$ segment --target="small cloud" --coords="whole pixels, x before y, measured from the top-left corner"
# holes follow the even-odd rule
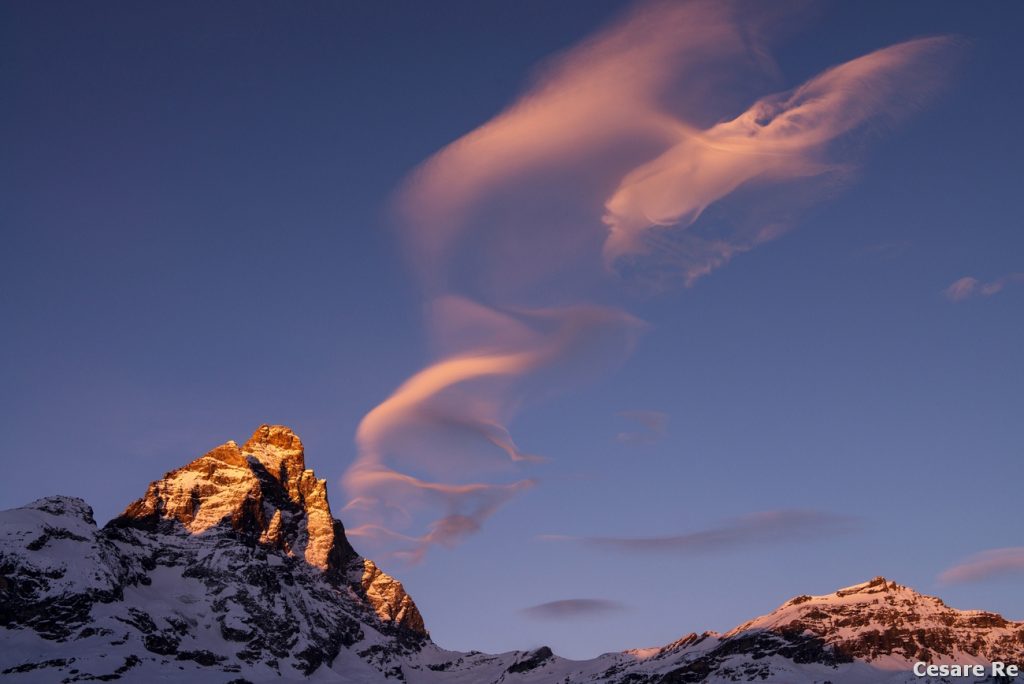
[[[521,612],[533,618],[549,620],[561,620],[594,617],[600,615],[624,611],[626,607],[618,602],[602,599],[581,598],[583,599],[568,599],[553,601],[523,609]]]
[[[999,577],[1016,576],[1024,578],[1024,547],[1009,547],[983,551],[972,556],[941,573],[938,579],[939,583],[944,585],[983,581]]]
[[[977,289],[979,282],[976,278],[970,277],[963,277],[951,284],[944,292],[946,298],[953,302],[957,302],[962,301],[974,295]]]
[[[624,537],[570,537],[546,535],[547,540],[571,540],[600,548],[631,553],[644,552],[664,552],[689,554],[715,552],[756,544],[801,541],[833,537],[855,531],[860,525],[856,518],[825,512],[809,510],[773,510],[760,512],[737,518],[714,527],[676,535]]]
[[[998,293],[1011,284],[1024,282],[1024,272],[1015,272],[1003,276],[993,281],[984,283],[971,276],[960,278],[944,290],[945,297],[952,302],[959,302],[977,296],[989,297]]]
[[[624,444],[652,444],[659,441],[666,435],[668,415],[659,411],[642,410],[623,411],[616,415],[638,425],[642,430],[625,431],[619,432],[616,436],[617,441]]]

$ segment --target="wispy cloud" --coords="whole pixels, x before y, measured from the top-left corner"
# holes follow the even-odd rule
[[[1000,292],[1010,285],[1017,283],[1024,283],[1024,272],[1017,272],[1008,274],[989,282],[983,282],[974,277],[969,276],[961,278],[954,282],[944,290],[944,295],[952,302],[960,302],[977,296],[990,297]]]
[[[1010,547],[983,551],[968,558],[941,573],[938,579],[940,583],[945,585],[972,582],[976,582],[1003,577],[1016,576],[1024,579],[1024,547]]]
[[[645,3],[619,23],[553,62],[532,87],[509,109],[441,151],[420,169],[402,198],[405,212],[428,228],[415,236],[416,247],[434,269],[452,257],[454,239],[472,223],[466,216],[497,190],[516,193],[523,176],[586,165],[589,174],[600,176],[600,186],[617,179],[617,187],[603,199],[605,232],[602,251],[606,267],[645,280],[668,270],[688,285],[742,253],[781,236],[790,226],[795,205],[807,201],[812,180],[829,192],[854,169],[847,144],[851,135],[885,128],[920,106],[947,81],[956,43],[948,37],[922,38],[887,47],[826,70],[795,89],[757,98],[738,116],[723,118],[717,95],[758,79],[736,75],[775,72],[767,56],[771,30],[757,4],[699,2]],[[639,154],[622,154],[622,147],[659,150],[638,164],[629,162]],[[719,122],[707,127],[695,122],[711,119]],[[713,204],[717,210],[712,218],[705,213]],[[676,103],[672,110],[664,106],[666,98]]]
[[[664,412],[644,410],[622,411],[617,415],[630,421],[639,426],[642,430],[622,431],[616,434],[616,441],[625,444],[642,444],[646,445],[653,444],[661,440],[666,435],[668,416]]]
[[[761,98],[736,118],[702,130],[681,126],[674,144],[656,158],[630,171],[606,203],[605,221],[610,231],[603,250],[608,264],[653,254],[659,262],[668,256],[682,269],[684,282],[689,285],[739,254],[780,236],[789,226],[783,222],[765,222],[765,211],[758,211],[755,223],[738,222],[705,238],[690,231],[684,240],[671,240],[663,234],[672,227],[677,237],[696,224],[708,207],[744,187],[783,186],[795,180],[806,181],[848,172],[847,163],[830,156],[830,145],[866,125],[893,120],[941,84],[941,75],[928,68],[929,61],[941,60],[951,44],[947,38],[936,37],[910,41],[879,50],[828,70],[794,90]],[[918,76],[912,83],[906,79],[910,71]]]
[[[569,356],[585,355],[587,346],[602,338],[615,337],[620,345],[628,346],[640,322],[619,311],[588,306],[540,310],[505,315],[453,298],[447,308],[465,326],[471,320],[477,325],[476,337],[488,338],[488,344],[443,358],[415,374],[363,418],[357,430],[358,458],[343,476],[343,484],[352,495],[350,510],[357,519],[372,520],[356,526],[352,535],[409,544],[400,556],[419,561],[431,545],[451,546],[480,529],[484,521],[509,499],[537,483],[533,477],[505,484],[464,479],[507,469],[496,456],[503,456],[505,465],[539,461],[540,457],[520,451],[502,422],[514,410],[519,387],[527,378],[551,372]],[[420,535],[400,534],[393,529],[405,526],[426,509],[440,512]]]
[[[600,177],[594,186],[606,186],[630,169],[628,159],[636,154],[623,154],[621,147],[665,146],[690,126],[664,111],[657,103],[675,86],[688,98],[710,98],[738,71],[754,71],[765,58],[763,29],[757,25],[755,10],[740,18],[739,8],[730,2],[643,2],[617,22],[546,64],[531,87],[503,112],[437,153],[419,169],[401,195],[401,211],[420,228],[411,234],[418,263],[431,281],[446,275],[459,235],[476,228],[471,213],[496,194],[513,195],[513,209],[529,199],[516,184],[529,175],[590,166]],[[600,189],[589,187],[587,200],[600,208]],[[684,104],[698,118],[708,115],[697,102]],[[581,229],[601,231],[599,221]],[[557,235],[548,234],[544,241],[557,242]],[[562,190],[573,187],[562,177]],[[536,278],[536,264],[527,271]],[[544,259],[544,253],[535,251],[535,258]]]
[[[563,620],[581,618],[590,618],[624,611],[626,606],[617,602],[603,599],[581,598],[579,599],[568,599],[549,602],[523,609],[521,612],[533,618],[549,620]]]
[[[642,552],[679,553],[688,554],[717,552],[757,544],[804,541],[834,537],[855,531],[860,527],[859,519],[815,510],[772,510],[755,513],[728,521],[715,527],[673,535],[624,537],[572,537],[557,535],[547,535],[541,538],[551,541],[573,541],[595,547],[616,551],[633,553]]]
[[[888,47],[829,69],[791,90],[763,96],[780,77],[768,49],[779,31],[800,17],[779,17],[778,5],[724,0],[655,1],[638,4],[612,25],[543,65],[530,87],[507,109],[437,152],[412,174],[395,198],[403,242],[427,302],[426,319],[434,359],[365,415],[356,433],[357,457],[343,478],[356,528],[368,539],[405,545],[400,552],[419,559],[431,545],[453,545],[477,530],[499,507],[537,482],[526,471],[540,460],[514,440],[508,426],[523,404],[621,362],[631,351],[644,324],[622,310],[592,303],[610,274],[644,283],[680,282],[689,285],[741,254],[782,235],[791,227],[795,210],[851,175],[851,136],[878,130],[916,108],[947,79],[953,42],[943,37],[923,38]],[[664,424],[634,415],[654,439]]]

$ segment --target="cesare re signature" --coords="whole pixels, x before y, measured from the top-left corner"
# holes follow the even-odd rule
[[[933,677],[969,677],[1000,676],[1017,677],[1020,673],[1021,666],[997,661],[993,662],[987,667],[981,664],[960,665],[956,664],[930,664],[920,661],[913,666],[913,671],[916,676],[922,677],[926,676]]]

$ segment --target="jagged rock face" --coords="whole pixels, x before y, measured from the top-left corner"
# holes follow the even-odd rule
[[[379,674],[398,653],[416,652],[428,641],[423,619],[402,585],[356,554],[346,539],[342,523],[332,517],[324,481],[305,468],[302,442],[286,427],[264,425],[241,448],[230,441],[149,485],[146,494],[101,530],[97,528],[90,508],[78,499],[55,496],[3,514],[0,525],[0,626],[44,652],[62,653],[83,648],[92,656],[48,657],[49,665],[36,672],[38,661],[19,664],[7,675],[36,673],[39,681],[74,681],[96,677],[144,677],[145,668],[197,668],[221,672],[297,678],[362,648],[373,653],[359,662]],[[107,651],[125,652],[121,662],[104,661]]]
[[[1024,622],[1012,622],[992,613],[951,609],[938,598],[925,596],[880,576],[872,580],[822,596],[797,596],[769,614],[747,622],[722,635],[711,633],[692,635],[657,652],[654,658],[681,658],[680,663],[657,679],[636,681],[681,682],[777,680],[782,681],[806,681],[807,675],[833,682],[885,680],[897,682],[928,681],[909,672],[915,662],[986,665],[995,661],[1018,663],[1024,660]]]
[[[201,533],[226,523],[236,532],[292,555],[303,557],[309,564],[322,570],[343,569],[356,555],[344,536],[341,524],[333,519],[327,498],[326,483],[305,467],[303,444],[288,427],[262,425],[240,449],[234,441],[229,441],[183,467],[168,473],[161,479],[150,484],[145,496],[130,505],[114,524],[152,530],[163,521],[176,521],[193,533]]]
[[[881,577],[825,596],[798,596],[771,613],[724,633],[690,634],[664,647],[606,654],[587,661],[566,661],[545,648],[494,655],[445,651],[431,642],[419,612],[401,584],[351,549],[340,521],[332,517],[324,481],[306,469],[301,441],[286,427],[264,425],[241,447],[230,441],[150,485],[143,496],[102,529],[97,529],[90,507],[78,499],[54,496],[0,514],[0,678],[16,682],[136,681],[245,682],[305,680],[376,683],[395,680],[419,684],[473,684],[479,682],[536,682],[632,684],[763,682],[848,684],[930,682],[911,673],[913,662],[984,664],[996,660],[1024,664],[1024,625],[991,613],[958,610]]]
[[[403,625],[417,633],[426,633],[422,618],[411,598],[406,592],[402,584],[382,571],[370,559],[363,559],[363,572],[359,582],[366,597],[374,607],[378,617],[385,621]]]
[[[421,635],[427,634],[422,617],[400,583],[378,570],[372,562],[359,557],[346,539],[341,521],[334,519],[329,505],[325,480],[317,479],[312,469],[306,469],[303,443],[288,426],[261,425],[241,448],[232,440],[150,484],[144,497],[131,504],[110,526],[154,530],[176,522],[195,535],[219,526],[229,528],[246,540],[304,559],[308,564],[357,587],[381,619]]]
[[[89,620],[90,606],[97,601],[108,602],[120,599],[131,572],[110,540],[96,538],[96,526],[91,508],[78,498],[51,497],[5,513],[0,531],[0,626],[25,625],[48,639],[63,639]]]
[[[895,656],[912,661],[978,663],[997,661],[1014,662],[1024,655],[1024,623],[1009,621],[996,614],[980,611],[962,611],[950,608],[937,598],[922,595],[911,589],[878,576],[871,581],[844,589],[827,596],[802,596],[794,598],[771,614],[742,625],[725,636],[729,637],[754,630],[766,630],[784,635],[812,634],[832,651],[838,660],[849,662],[855,659],[871,662],[884,657]]]
[[[39,653],[76,654],[73,658],[52,657],[0,668],[0,675],[36,673],[39,681],[77,681],[97,678],[151,680],[154,672],[176,669],[270,677],[300,678],[337,659],[343,649],[379,649],[378,661],[421,648],[426,635],[379,617],[380,611],[358,583],[347,583],[348,574],[330,574],[276,548],[247,543],[228,525],[215,526],[198,535],[185,531],[151,531],[120,523],[98,530],[82,501],[45,499],[3,515],[0,561],[4,577],[0,623],[13,638]],[[362,558],[354,557],[351,568],[363,568]],[[104,660],[109,652],[119,654],[113,661]]]

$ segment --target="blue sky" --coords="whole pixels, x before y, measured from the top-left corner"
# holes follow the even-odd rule
[[[882,574],[965,608],[985,608],[1024,619],[1021,575],[940,586],[939,574],[980,551],[1024,546],[1017,509],[1024,473],[1024,284],[1010,279],[999,292],[952,301],[943,292],[964,276],[988,284],[1024,270],[1019,189],[1024,142],[1015,134],[1024,102],[1019,4],[881,3],[794,5],[772,50],[778,73],[762,95],[798,86],[825,69],[920,35],[955,35],[962,56],[939,94],[897,124],[863,138],[857,175],[833,196],[807,204],[788,233],[737,257],[689,286],[652,292],[608,278],[587,289],[587,301],[620,308],[649,324],[628,358],[519,408],[508,427],[521,449],[549,460],[495,476],[494,482],[532,476],[539,483],[510,499],[453,548],[431,548],[418,565],[381,555],[381,565],[404,581],[441,646],[495,651],[548,644],[568,657],[663,643],[691,630],[727,629],[800,593],[823,593]],[[105,521],[143,492],[147,482],[228,439],[243,440],[262,422],[289,424],[303,437],[310,466],[328,480],[336,515],[350,496],[340,482],[358,456],[354,436],[362,418],[435,357],[426,331],[428,294],[404,252],[404,228],[395,218],[394,199],[415,166],[500,113],[528,86],[539,65],[622,15],[629,5],[614,2],[401,4],[379,6],[331,3],[236,5],[130,3],[6,5],[1,11],[4,154],[0,163],[0,293],[5,333],[0,339],[0,417],[4,438],[0,508],[56,493],[83,496]],[[815,511],[843,518],[842,533],[734,534],[722,545],[625,550],[587,538],[669,537],[741,528],[753,513],[784,510]],[[574,598],[609,600],[619,608],[554,620],[523,610],[538,604]],[[645,428],[622,412],[663,413],[665,424],[647,439],[616,439]],[[544,305],[566,304],[561,290]]]

